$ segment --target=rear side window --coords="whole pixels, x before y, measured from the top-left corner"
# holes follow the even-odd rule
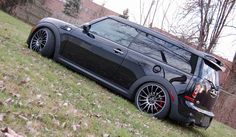
[[[188,51],[183,49],[183,48],[176,46],[167,42],[166,42],[164,46],[162,47],[164,47],[166,51],[165,50],[165,55],[167,59],[167,63],[188,73],[192,73],[193,74],[195,70],[198,58],[195,54],[192,54],[192,53]]]
[[[181,48],[171,44],[151,35],[149,35],[145,33],[140,33],[136,38],[129,48],[134,50],[145,55],[150,57],[164,62],[168,64],[185,72],[190,73],[194,73],[198,58],[197,56]]]
[[[189,61],[191,58],[191,53],[179,47],[169,43],[165,43],[165,47],[169,49],[171,51],[184,59],[184,60]]]
[[[115,20],[111,19],[108,18],[108,19],[103,20],[91,25],[91,27],[90,32],[105,38],[122,45],[126,47],[128,47],[130,43],[131,43],[135,36],[137,36],[138,33],[135,28],[129,26],[125,24],[119,22]]]
[[[190,61],[188,61],[183,58],[179,56],[178,56],[172,52],[166,50],[165,52],[164,50],[164,54],[166,58],[166,63],[185,72],[190,73],[192,72],[192,68],[189,62]]]

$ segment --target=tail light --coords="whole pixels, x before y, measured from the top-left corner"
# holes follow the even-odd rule
[[[192,95],[193,98],[197,98],[196,97],[198,93],[202,93],[204,90],[205,89],[203,84],[196,84],[193,92]]]
[[[201,83],[197,83],[199,84],[196,84],[193,91],[191,96],[185,95],[184,98],[189,101],[193,103],[195,102],[195,99],[199,93],[202,93],[206,88],[205,89],[205,84]]]
[[[191,97],[186,95],[187,96],[184,96],[185,99],[193,103],[195,102],[195,99]]]

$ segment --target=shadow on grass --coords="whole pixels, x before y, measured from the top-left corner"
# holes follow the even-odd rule
[[[207,136],[200,131],[200,130],[204,130],[206,129],[195,126],[193,127],[187,126],[176,121],[172,120],[168,118],[169,119],[162,120],[162,122],[164,122],[172,126],[177,128],[182,131],[188,133],[186,132],[190,132],[197,135],[198,136],[205,137]]]

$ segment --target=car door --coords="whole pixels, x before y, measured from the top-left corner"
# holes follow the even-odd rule
[[[114,75],[117,70],[124,59],[127,53],[127,47],[132,39],[132,37],[125,35],[123,31],[125,31],[127,26],[123,24],[112,19],[105,19],[92,24],[88,32],[84,32],[80,30],[75,31],[76,33],[70,33],[68,41],[63,48],[62,55],[75,63],[82,68],[88,70],[88,71],[106,79],[115,82]]]

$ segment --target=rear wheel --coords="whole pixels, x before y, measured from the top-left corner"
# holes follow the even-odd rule
[[[163,86],[158,83],[147,83],[143,85],[138,89],[138,90],[135,97],[135,104],[138,109],[142,112],[144,112],[150,114],[150,115],[161,119],[165,118],[168,114],[170,107],[170,99],[169,95],[167,91]]]
[[[30,42],[30,46],[29,46],[32,50],[37,52],[41,54],[42,56],[47,57],[49,58],[53,56],[54,50],[55,37],[54,36],[52,32],[52,31],[47,28],[42,28],[38,30],[33,34],[33,35]]]

